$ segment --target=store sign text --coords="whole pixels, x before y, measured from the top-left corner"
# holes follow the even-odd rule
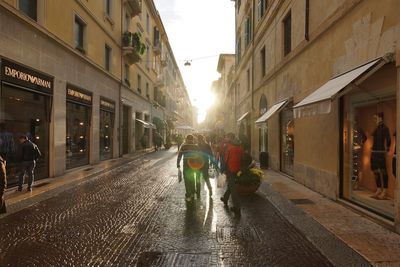
[[[72,89],[68,89],[68,95],[81,99],[91,102],[92,101],[92,97],[89,95],[87,95],[83,93],[76,91]]]
[[[106,102],[108,101],[101,100],[101,106],[111,109],[115,109],[115,105],[112,103]]]
[[[30,74],[24,73],[26,72],[19,71],[10,67],[5,66],[5,70],[4,74],[7,76],[34,84],[42,87],[51,89],[52,88],[51,83],[51,81],[47,81],[37,77]]]

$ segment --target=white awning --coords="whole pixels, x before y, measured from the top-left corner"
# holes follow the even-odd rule
[[[237,121],[238,122],[242,121],[245,117],[249,115],[250,112],[247,112],[243,114]]]
[[[358,79],[355,85],[358,85],[371,75],[377,70],[388,62],[386,58],[379,58],[362,65],[355,68],[347,72],[341,74],[331,79],[300,102],[293,106],[294,111],[294,115],[296,118],[301,117],[319,114],[325,114],[330,113],[331,109],[331,102],[342,90],[348,86],[358,78],[362,75],[368,71],[369,75],[364,75],[362,79]]]
[[[138,119],[135,120],[141,123],[142,123],[144,128],[150,128],[154,129],[156,128],[154,124]]]
[[[263,123],[265,122],[274,114],[284,106],[288,101],[287,99],[283,101],[281,101],[279,102],[274,105],[258,119],[254,122],[257,124],[259,123]]]
[[[146,123],[150,126],[147,128],[156,129],[157,129],[156,125],[154,123],[148,122]]]

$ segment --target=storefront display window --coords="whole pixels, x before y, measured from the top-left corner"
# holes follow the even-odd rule
[[[28,136],[30,140],[36,144],[42,152],[42,156],[38,162],[35,171],[35,180],[49,177],[48,159],[49,143],[49,129],[50,107],[51,97],[31,91],[18,88],[3,83],[1,87],[0,122],[0,151],[5,157],[7,161],[7,166],[8,186],[16,185],[18,180],[18,149],[19,145],[18,136],[23,134]]]
[[[80,89],[70,85],[67,85],[66,121],[66,168],[69,169],[89,164],[90,142],[89,137],[90,135],[92,94],[86,90]]]
[[[287,106],[284,110],[282,110],[280,114],[281,132],[281,170],[289,175],[293,176],[294,154],[294,123],[293,110],[291,106]]]
[[[100,159],[102,160],[111,159],[113,156],[113,141],[114,121],[115,105],[112,101],[101,99],[100,102]]]
[[[75,103],[67,102],[67,125],[66,148],[66,165],[67,169],[89,164],[89,111],[90,111],[89,107]]]
[[[385,216],[393,218],[393,205],[395,178],[395,154],[396,102],[395,95],[382,95],[378,97],[379,91],[374,94],[368,95],[365,93],[354,94],[348,97],[346,103],[348,118],[344,120],[344,165],[345,169],[344,178],[344,197],[355,202],[374,210]]]

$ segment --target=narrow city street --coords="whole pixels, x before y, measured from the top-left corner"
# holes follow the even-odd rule
[[[176,149],[151,154],[102,175],[46,201],[4,218],[0,222],[0,266],[196,266],[207,266],[211,265],[228,266],[330,266],[329,261],[322,256],[315,247],[288,222],[280,214],[266,199],[257,194],[244,198],[242,217],[238,219],[226,210],[219,199],[222,189],[216,187],[216,181],[212,180],[216,193],[212,200],[208,198],[207,190],[202,191],[201,199],[190,205],[184,204],[184,183],[178,183],[176,165]]]

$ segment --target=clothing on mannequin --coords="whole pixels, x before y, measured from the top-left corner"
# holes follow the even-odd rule
[[[376,180],[377,190],[372,197],[378,199],[385,199],[388,186],[388,176],[386,166],[386,156],[389,151],[391,143],[391,138],[389,129],[384,123],[384,112],[378,112],[374,116],[377,126],[373,134],[373,142],[371,154],[371,169],[373,172]]]

